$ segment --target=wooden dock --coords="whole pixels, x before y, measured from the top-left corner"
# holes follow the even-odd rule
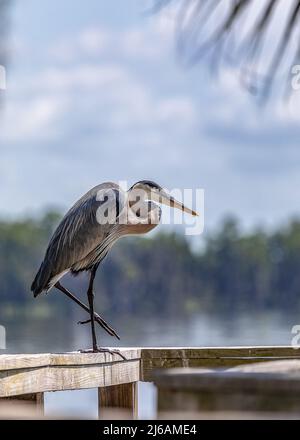
[[[0,355],[0,402],[18,404],[29,400],[34,406],[37,414],[42,415],[44,408],[44,392],[98,388],[100,416],[106,409],[117,408],[129,412],[131,417],[136,418],[138,413],[137,382],[142,381],[153,381],[158,389],[158,411],[215,411],[238,410],[263,411],[269,406],[264,404],[266,397],[274,403],[269,407],[273,410],[300,413],[300,352],[289,345],[274,347],[238,347],[188,348],[184,347],[156,348],[120,348],[126,360],[115,354],[100,353],[92,354],[72,353],[54,354]],[[243,406],[247,400],[248,404]]]

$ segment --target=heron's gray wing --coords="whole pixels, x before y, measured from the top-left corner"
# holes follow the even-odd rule
[[[125,194],[117,188],[107,188],[101,184],[90,191],[79,200],[67,213],[52,236],[39,272],[32,286],[32,290],[38,294],[43,290],[47,290],[53,286],[60,275],[70,270],[75,272],[89,268],[94,264],[100,261],[107,252],[112,244],[118,237],[118,224],[116,222],[120,212],[125,207]],[[107,197],[107,189],[112,189],[114,193],[113,197]],[[108,222],[104,215],[106,212],[111,215]],[[113,214],[116,218],[111,218]]]

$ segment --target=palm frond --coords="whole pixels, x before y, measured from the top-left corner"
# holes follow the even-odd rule
[[[161,10],[171,4],[178,5],[176,9],[178,48],[181,57],[188,64],[194,64],[208,55],[213,59],[218,59],[218,63],[227,62],[237,62],[240,66],[241,78],[250,91],[268,96],[276,77],[285,74],[289,79],[292,65],[299,63],[300,57],[300,0],[164,0],[158,0],[155,5]]]

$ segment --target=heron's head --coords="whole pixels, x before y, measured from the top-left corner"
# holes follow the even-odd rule
[[[129,189],[128,193],[130,204],[133,205],[138,204],[140,202],[147,200],[155,202],[179,209],[184,212],[185,212],[194,216],[199,216],[196,212],[189,208],[185,206],[180,202],[170,195],[166,190],[156,183],[152,181],[148,180],[144,180],[136,183]]]

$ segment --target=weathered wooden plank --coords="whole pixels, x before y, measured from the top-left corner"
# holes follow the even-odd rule
[[[0,355],[0,397],[5,397],[49,391],[56,391],[69,389],[96,388],[104,386],[108,386],[138,381],[140,370],[140,349],[119,349],[126,358],[125,362],[118,354],[102,353],[82,353],[78,352],[58,354],[24,355]]]
[[[103,353],[89,354],[76,352],[72,353],[51,354],[15,355],[0,355],[0,397],[24,394],[67,389],[76,389],[109,386],[140,380],[152,380],[152,371],[158,368],[197,367],[213,368],[218,367],[228,368],[252,362],[261,362],[273,359],[300,359],[300,352],[288,346],[278,347],[245,347],[179,348],[124,348],[120,349],[125,356],[127,360],[123,361],[120,356]]]
[[[25,354],[10,355],[2,354],[0,357],[0,371],[5,371],[12,370],[20,368],[32,368],[46,366],[50,365],[50,354]]]
[[[247,359],[256,358],[300,358],[300,351],[295,349],[290,346],[282,346],[266,347],[206,347],[202,348],[194,347],[180,347],[134,348],[119,348],[128,360],[140,358],[144,361],[151,359],[159,359],[163,360],[181,359],[182,361],[194,359],[229,359],[238,357]],[[6,371],[12,369],[37,367],[55,365],[81,365],[116,362],[120,361],[119,355],[112,355],[108,353],[89,353],[71,352],[73,353],[52,354],[0,355],[0,371]]]
[[[119,385],[111,386],[107,387],[99,388],[98,392],[99,408],[99,418],[107,419],[107,414],[113,414],[115,410],[127,410],[127,418],[137,419],[138,413],[138,387],[137,382],[132,382]]]
[[[122,358],[117,354],[103,353],[88,353],[73,352],[69,353],[48,354],[10,355],[0,355],[0,371],[16,370],[17,369],[42,367],[47,366],[56,366],[79,365],[101,364],[117,362],[123,362]],[[127,348],[120,348],[120,350],[127,360],[139,359],[141,355],[141,350],[136,348],[135,349]]]
[[[300,358],[300,350],[296,349],[291,346],[239,346],[235,347],[148,347],[142,348],[142,360],[149,359],[159,358],[174,359],[208,358],[225,357],[270,357],[284,357],[291,356]]]
[[[125,361],[117,354],[103,353],[83,353],[73,352],[75,353],[57,354],[52,354],[50,358],[51,360],[50,365],[55,366],[78,365],[87,365],[111,363],[121,363]],[[121,348],[117,350],[119,350],[126,359],[127,361],[140,359],[141,355],[141,349]]]
[[[269,360],[294,359],[300,359],[300,352],[289,346],[266,347],[221,347],[189,348],[146,348],[142,349],[141,358],[141,381],[152,381],[153,377],[153,373],[156,369],[197,367],[212,368],[220,367],[224,368],[228,368],[244,364],[263,362]]]
[[[0,372],[0,397],[6,397],[39,392],[92,388],[96,388],[137,381],[139,380],[140,364],[139,360],[132,360],[109,364],[105,364],[70,366],[54,366],[12,370]]]

